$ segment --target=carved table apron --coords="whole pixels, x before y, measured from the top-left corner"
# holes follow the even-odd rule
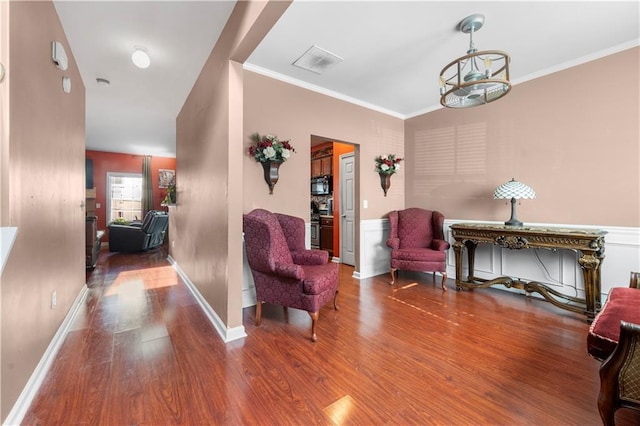
[[[587,321],[591,322],[601,307],[601,265],[604,258],[604,238],[606,231],[594,229],[573,229],[557,227],[538,227],[526,226],[520,227],[492,224],[459,223],[451,226],[452,234],[455,241],[453,245],[455,257],[456,279],[456,289],[469,288],[485,288],[497,284],[524,290],[528,293],[537,292],[555,306],[586,315]],[[585,299],[565,295],[539,282],[532,281],[528,282],[508,277],[501,277],[491,280],[474,277],[474,267],[475,249],[479,243],[487,243],[510,249],[522,249],[537,248],[574,250],[580,254],[578,262],[583,273],[585,292]],[[462,251],[467,248],[469,274],[467,280],[462,279]]]

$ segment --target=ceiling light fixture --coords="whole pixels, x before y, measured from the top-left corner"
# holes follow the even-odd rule
[[[440,74],[440,84],[441,104],[446,107],[455,108],[463,108],[486,104],[494,101],[506,95],[511,90],[511,84],[509,80],[509,68],[510,56],[504,51],[478,51],[475,47],[473,40],[473,33],[483,27],[484,21],[484,15],[474,14],[461,21],[458,28],[461,32],[470,34],[470,45],[466,55],[455,60],[444,67]]]
[[[133,63],[139,68],[144,69],[149,67],[150,63],[150,58],[148,54],[148,50],[146,48],[138,46],[134,46],[134,51],[131,57]]]

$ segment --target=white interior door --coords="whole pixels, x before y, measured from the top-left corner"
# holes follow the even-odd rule
[[[340,256],[341,262],[350,265],[355,266],[355,165],[355,153],[348,153],[340,156]]]

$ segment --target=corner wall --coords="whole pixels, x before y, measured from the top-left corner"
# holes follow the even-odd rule
[[[170,244],[172,257],[233,336],[241,335],[242,321],[242,207],[243,163],[241,159],[243,147],[243,79],[242,64],[291,3],[282,1],[238,2],[177,118],[176,162],[180,173],[177,179],[177,206],[171,208]]]

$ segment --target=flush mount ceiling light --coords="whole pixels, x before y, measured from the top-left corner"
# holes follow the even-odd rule
[[[440,84],[441,104],[446,107],[455,108],[463,108],[486,104],[494,101],[506,95],[511,90],[511,84],[509,80],[509,68],[510,56],[504,51],[478,51],[475,47],[473,40],[473,33],[483,27],[484,21],[484,15],[474,14],[460,22],[459,27],[461,32],[470,34],[470,45],[466,55],[455,60],[444,67],[440,74]]]
[[[139,46],[135,46],[131,58],[133,63],[139,68],[145,69],[145,68],[149,67],[150,63],[150,58],[147,49]]]
[[[314,73],[320,74],[337,64],[343,61],[343,59],[336,55],[328,51],[317,46],[313,45],[301,56],[297,60],[293,62],[293,65]]]

